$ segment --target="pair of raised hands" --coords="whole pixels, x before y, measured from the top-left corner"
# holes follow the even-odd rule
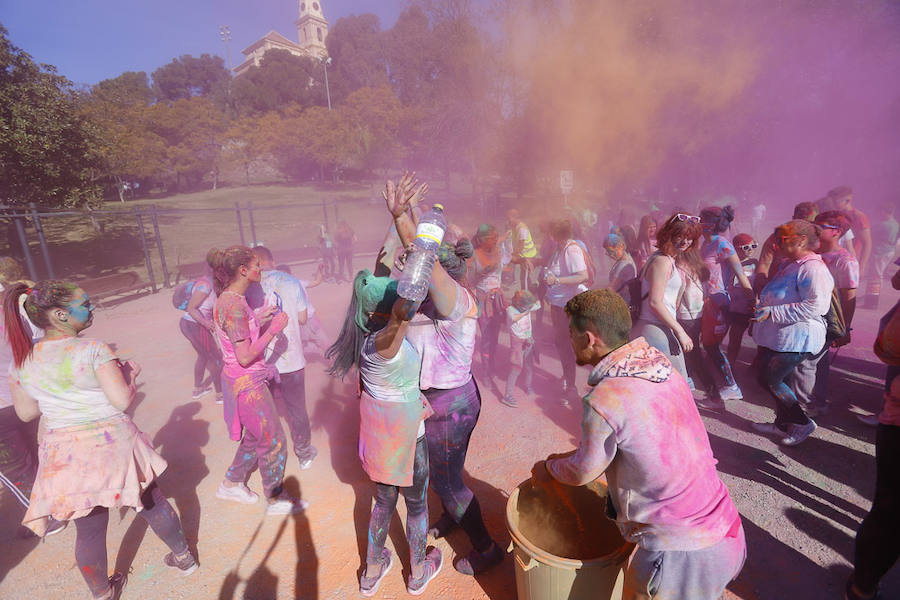
[[[412,173],[406,172],[396,184],[392,181],[388,180],[382,195],[386,203],[387,208],[393,217],[399,217],[405,212],[417,206],[427,193],[428,189],[427,183],[421,183],[417,180],[415,172]]]

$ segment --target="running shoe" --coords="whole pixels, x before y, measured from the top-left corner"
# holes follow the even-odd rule
[[[168,553],[164,558],[164,564],[167,566],[178,570],[182,576],[187,576],[191,574],[197,569],[199,565],[193,555],[188,551],[186,554],[180,557],[173,552]]]
[[[827,415],[829,411],[829,407],[827,403],[817,403],[808,405],[804,408],[804,412],[810,417],[817,417]]]
[[[857,414],[856,417],[858,421],[865,425],[873,427],[877,427],[879,423],[879,418],[877,414],[871,415],[865,415]]]
[[[59,533],[64,530],[67,526],[68,521],[60,521],[55,519],[51,517],[49,520],[49,524],[47,529],[45,533],[45,538]]]
[[[742,391],[736,383],[731,385],[725,386],[719,389],[718,394],[722,401],[730,400],[742,400],[743,398]]]
[[[460,573],[471,576],[480,574],[503,561],[505,554],[499,546],[493,541],[487,552],[481,553],[474,549],[465,557],[458,560],[454,565],[455,569]]]
[[[437,576],[443,565],[442,555],[440,549],[432,547],[426,552],[426,556],[423,562],[423,574],[415,579],[411,574],[407,583],[407,591],[412,595],[418,596],[424,593],[429,582]]]
[[[317,449],[313,446],[309,446],[302,454],[302,456],[300,459],[300,470],[308,470],[311,466],[313,462],[318,455]]]
[[[375,595],[383,579],[391,569],[393,565],[391,551],[387,548],[382,548],[382,567],[377,577],[365,577],[365,570],[360,577],[360,594],[366,597],[371,597]]]
[[[251,490],[244,484],[233,486],[226,486],[221,482],[215,495],[217,498],[245,504],[255,504],[258,500],[260,496]]]
[[[215,402],[217,405],[221,405],[224,403],[223,394],[219,391],[216,395]]]
[[[507,406],[514,408],[518,406],[516,399],[511,395],[506,394],[500,399],[501,403]]]
[[[806,440],[817,428],[816,422],[810,419],[808,423],[804,425],[789,424],[788,429],[788,435],[784,437],[780,440],[781,445],[794,446],[799,444]]]
[[[192,393],[192,399],[196,400],[202,397],[214,389],[210,386],[205,388],[195,388]]]
[[[285,494],[280,496],[273,502],[268,504],[266,510],[266,515],[271,516],[296,514],[305,510],[310,505],[307,501],[294,498]]]
[[[750,425],[756,432],[769,435],[785,435],[787,431],[781,428],[774,423],[760,422],[755,422]]]

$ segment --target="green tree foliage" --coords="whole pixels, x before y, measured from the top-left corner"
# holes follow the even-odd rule
[[[92,181],[91,171],[99,165],[99,159],[93,151],[93,128],[78,109],[78,98],[67,79],[57,74],[53,67],[36,64],[29,55],[11,43],[4,27],[0,24],[0,174],[0,202],[15,204],[34,202],[49,206],[82,205],[98,197],[98,188]]]
[[[232,94],[234,104],[241,115],[254,114],[258,115],[274,110],[282,110],[293,104],[305,106],[326,104],[323,67],[318,61],[312,58],[296,56],[285,50],[275,49],[265,53],[259,67],[252,67],[234,81]]]
[[[376,15],[364,14],[340,18],[330,30],[326,42],[328,54],[332,61],[329,71],[329,81],[332,99],[336,103],[341,101],[354,91],[363,87],[376,87],[388,82],[385,51],[385,35],[382,31],[380,21]]]
[[[184,55],[157,69],[152,73],[153,85],[153,91],[157,100],[161,102],[172,102],[197,96],[209,96],[213,94],[220,94],[230,80],[230,75],[221,57],[204,53],[198,57]]]

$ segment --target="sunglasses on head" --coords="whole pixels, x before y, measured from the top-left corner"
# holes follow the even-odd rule
[[[701,220],[699,216],[688,215],[682,213],[678,213],[672,217],[671,221],[676,221],[685,222],[685,221],[696,224],[699,224]]]
[[[751,242],[753,243],[741,245],[739,248],[745,252],[749,252],[757,248],[758,246],[759,245],[755,242]]]

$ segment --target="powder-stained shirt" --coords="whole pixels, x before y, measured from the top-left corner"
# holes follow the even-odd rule
[[[856,289],[859,285],[859,261],[851,255],[847,249],[839,247],[837,250],[820,254],[823,260],[827,266],[834,280],[836,289]]]
[[[729,258],[735,254],[735,250],[731,242],[719,234],[713,234],[709,241],[702,244],[700,248],[701,257],[708,268],[710,273],[709,278],[704,285],[704,291],[708,295],[727,293],[726,282],[730,281],[732,273]]]
[[[374,334],[366,338],[362,349],[359,370],[364,390],[375,399],[382,402],[405,403],[411,406],[419,405],[421,393],[419,385],[420,373],[420,358],[414,347],[408,340],[404,339],[396,355],[390,359],[382,357],[376,349]],[[419,426],[418,436],[424,435],[424,419]]]
[[[704,297],[703,284],[695,274],[679,267],[677,267],[684,282],[684,289],[676,311],[676,318],[679,320],[693,320],[701,318],[704,302]]]
[[[236,356],[234,341],[246,340],[252,344],[259,338],[260,324],[255,314],[242,295],[228,292],[224,292],[217,300],[214,311],[214,320],[216,332],[222,350],[224,366],[223,371],[227,376],[235,379],[246,374],[263,372],[267,370],[267,365],[261,356],[256,357],[251,364],[245,367],[240,364]]]
[[[457,283],[454,307],[450,314],[443,318],[439,318],[434,314],[433,305],[425,304],[421,313],[416,314],[408,326],[406,337],[416,350],[421,360],[421,368],[419,384],[420,389],[454,389],[468,383],[471,379],[471,365],[474,352],[477,328],[478,307],[475,299],[469,291]]]
[[[198,312],[205,318],[211,321],[213,317],[213,311],[217,297],[213,289],[212,283],[208,277],[202,277],[196,280],[192,289],[192,294],[199,292],[206,294],[205,298],[197,308]],[[182,318],[192,323],[197,321],[186,311]]]
[[[667,358],[641,337],[608,354],[594,369],[588,380],[593,389],[584,397],[581,441],[574,455],[547,461],[547,469],[555,479],[569,485],[584,485],[605,473],[609,486],[610,499],[617,514],[616,524],[625,539],[651,551],[691,551],[710,547],[739,531],[740,518],[726,486],[719,477],[707,434],[686,381],[674,370]]]
[[[531,313],[540,308],[540,304],[537,303],[525,309],[525,315],[517,320],[513,320],[517,316],[523,313],[513,306],[507,307],[507,320],[510,330],[510,335],[518,339],[525,340],[532,339],[533,334],[532,327]]]
[[[826,330],[824,316],[829,310],[834,281],[822,258],[818,254],[813,253],[786,263],[772,280],[765,286],[760,294],[758,308],[768,308],[769,317],[754,324],[753,338],[758,345],[780,352],[818,352],[824,347]]]
[[[21,386],[28,395],[36,400],[48,428],[52,429],[86,424],[111,418],[123,413],[110,403],[96,376],[96,369],[116,358],[111,349],[104,343],[93,339],[77,337],[42,339],[34,346],[32,354],[20,368],[10,367],[10,380]]]
[[[609,280],[609,288],[619,293],[627,292],[623,287],[625,283],[637,277],[637,270],[633,258],[626,252],[621,259],[617,260],[610,269]]]
[[[565,243],[563,250],[555,254],[549,265],[549,272],[553,273],[557,278],[567,278],[577,273],[587,271],[587,264],[585,258],[585,251],[575,240],[570,240]],[[570,299],[588,289],[585,283],[574,284],[568,283],[558,283],[548,286],[546,297],[548,302],[553,306],[564,307]]]
[[[307,365],[303,349],[298,314],[309,307],[306,294],[300,282],[290,274],[275,270],[267,270],[262,273],[260,285],[264,296],[262,305],[279,306],[289,317],[288,324],[282,332],[275,336],[266,349],[265,356],[267,364],[274,364],[279,373],[291,373],[302,369]]]
[[[733,275],[728,287],[731,303],[729,310],[734,313],[743,314],[752,314],[751,303],[740,283],[736,275]],[[758,264],[757,259],[749,258],[741,262],[741,267],[744,274],[748,279],[752,287],[755,281],[755,271]]]

